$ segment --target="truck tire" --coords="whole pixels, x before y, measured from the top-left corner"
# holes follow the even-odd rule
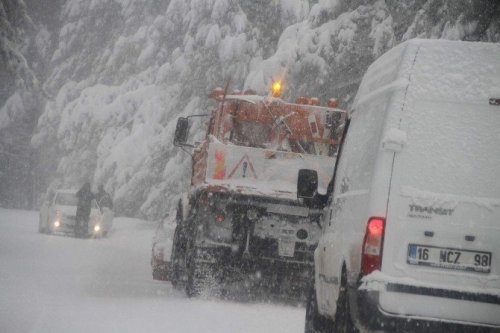
[[[186,293],[188,297],[196,297],[200,295],[203,291],[208,291],[212,293],[217,284],[216,279],[214,276],[215,268],[214,264],[210,264],[197,262],[195,258],[191,258],[187,264],[187,279],[185,289]]]
[[[315,288],[313,284],[308,293],[306,304],[305,328],[304,331],[306,333],[333,333],[333,322],[329,319],[321,315],[318,311]]]
[[[174,288],[179,289],[182,285],[186,279],[186,253],[185,249],[186,245],[181,236],[180,226],[176,226],[174,233],[172,249],[171,258],[170,257],[171,265],[170,279]]]
[[[193,257],[187,264],[187,279],[185,289],[187,297],[198,297],[201,293],[203,289],[204,281],[204,276],[203,278],[204,273],[199,265]]]
[[[184,260],[184,258],[180,258],[176,256],[175,257],[173,252],[171,258],[171,270],[169,276],[170,281],[172,285],[175,289],[180,289],[181,285],[184,280],[184,272],[181,268],[179,262],[179,260]]]
[[[187,280],[185,288],[186,295],[190,298],[199,296],[201,292],[201,288],[200,281],[195,277],[195,273],[192,269],[188,269]]]
[[[179,272],[178,265],[174,264],[172,264],[172,270],[170,276],[170,281],[172,285],[175,289],[179,289],[180,285],[180,276]]]

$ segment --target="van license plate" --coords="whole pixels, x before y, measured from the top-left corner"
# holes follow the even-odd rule
[[[459,270],[485,273],[489,273],[491,269],[491,264],[492,256],[491,252],[476,251],[450,248],[445,248],[414,244],[409,244],[408,246],[407,263],[413,265],[420,265]]]
[[[293,257],[294,256],[295,248],[295,242],[291,241],[278,240],[278,252],[279,256],[289,257]]]

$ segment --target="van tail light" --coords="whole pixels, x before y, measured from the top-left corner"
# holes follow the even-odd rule
[[[362,249],[361,270],[361,274],[364,275],[371,273],[376,270],[380,270],[381,268],[383,245],[385,226],[385,218],[377,217],[371,217],[368,222],[363,242]]]

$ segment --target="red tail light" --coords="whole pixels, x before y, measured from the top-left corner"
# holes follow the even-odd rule
[[[362,248],[361,274],[365,275],[377,270],[381,269],[382,254],[385,224],[385,219],[380,217],[371,217],[368,222]]]
[[[224,222],[225,219],[225,215],[222,213],[217,213],[215,216],[215,220],[217,223],[221,223]]]

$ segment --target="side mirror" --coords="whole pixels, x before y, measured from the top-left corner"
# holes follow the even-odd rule
[[[189,121],[188,118],[183,117],[179,117],[177,123],[174,138],[174,144],[175,146],[179,146],[186,145],[188,134],[189,125]]]
[[[318,185],[318,176],[317,171],[308,169],[300,169],[298,173],[297,190],[297,197],[305,199],[313,199],[317,193]]]

